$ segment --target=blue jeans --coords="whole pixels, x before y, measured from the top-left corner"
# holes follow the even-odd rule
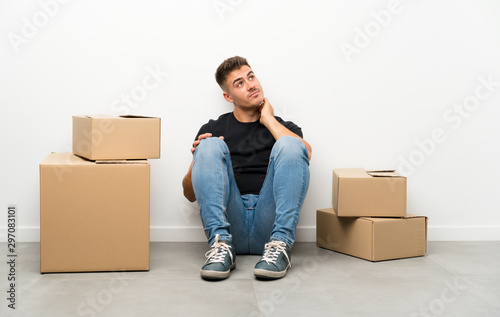
[[[192,179],[193,187],[200,209],[200,214],[209,245],[213,244],[216,234],[220,235],[219,241],[231,242],[237,254],[262,254],[265,244],[271,239],[275,239],[285,242],[290,249],[295,241],[295,233],[300,213],[309,185],[309,165],[307,149],[299,138],[286,136],[280,138],[274,145],[271,153],[267,173],[259,195],[247,194],[241,196],[235,180],[229,150],[225,142],[215,137],[203,139],[195,150],[193,158]]]

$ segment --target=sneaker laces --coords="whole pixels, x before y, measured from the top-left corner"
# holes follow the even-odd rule
[[[225,243],[221,243],[217,240],[219,240],[219,235],[217,235],[215,239],[215,241],[212,245],[210,250],[206,252],[205,257],[206,255],[207,259],[205,263],[223,263],[226,255],[227,254],[229,253],[231,261],[232,264],[233,262],[233,256],[231,251],[230,250],[231,246]]]
[[[273,240],[265,245],[265,250],[261,260],[266,261],[267,265],[271,263],[275,265],[281,251],[283,253],[287,259],[290,266],[290,260],[288,255],[286,251],[286,247],[287,247],[285,243],[281,241]]]

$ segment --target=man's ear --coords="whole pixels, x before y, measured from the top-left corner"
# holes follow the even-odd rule
[[[225,100],[231,103],[235,102],[234,101],[231,97],[227,92],[223,91],[223,96]]]

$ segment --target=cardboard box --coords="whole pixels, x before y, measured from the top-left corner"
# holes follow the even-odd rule
[[[393,171],[367,171],[362,168],[333,169],[333,197],[332,199],[333,207],[338,216],[345,217],[358,217],[362,216],[387,217],[404,217],[406,214],[406,178]]]
[[[402,218],[339,217],[335,214],[334,209],[321,209],[317,211],[317,246],[372,261],[377,261],[411,257],[426,255],[427,235],[427,217],[421,216],[408,215]]]
[[[121,116],[119,117],[107,115],[83,115],[79,116],[73,116],[73,153],[91,160],[134,159],[154,159],[160,157],[160,118],[135,116]]]
[[[86,160],[71,153],[51,153],[40,165],[40,269],[41,273],[56,272],[119,271],[134,270],[149,270],[150,210],[150,163],[146,160],[111,162],[95,162]]]

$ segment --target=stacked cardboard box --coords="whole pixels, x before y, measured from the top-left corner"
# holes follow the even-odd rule
[[[116,117],[103,115],[73,116],[73,153],[51,153],[40,165],[40,269],[41,273],[58,272],[72,272],[149,270],[149,243],[150,165],[147,159],[160,157],[160,118],[130,116]]]
[[[367,171],[361,168],[352,168],[348,169],[334,169],[333,174],[333,194],[332,198],[333,208],[317,210],[317,246],[373,261],[385,260],[425,255],[426,251],[427,231],[427,217],[411,215],[406,213],[406,178],[393,171]]]

